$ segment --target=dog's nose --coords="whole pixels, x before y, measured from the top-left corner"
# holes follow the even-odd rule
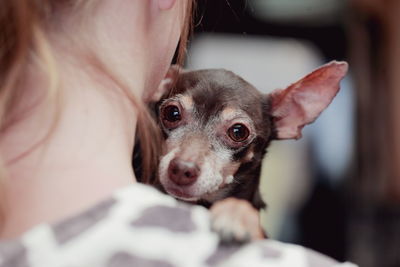
[[[193,184],[197,179],[199,173],[199,169],[196,164],[195,164],[191,162],[182,161],[176,158],[170,162],[168,170],[169,177],[176,185],[183,186],[187,186]]]

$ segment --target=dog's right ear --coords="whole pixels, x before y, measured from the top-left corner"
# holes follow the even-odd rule
[[[160,101],[163,97],[167,95],[173,87],[180,73],[184,71],[179,65],[171,65],[167,73],[150,99],[150,102],[156,102]]]
[[[284,90],[276,90],[269,95],[271,102],[271,113],[273,117],[276,133],[276,139],[297,139],[301,137],[301,131],[304,126],[313,122],[330,103],[337,93],[339,89],[340,80],[346,75],[348,68],[348,63],[333,61],[319,68]]]

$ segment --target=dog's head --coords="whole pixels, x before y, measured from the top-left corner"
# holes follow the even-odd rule
[[[165,148],[159,164],[159,181],[166,192],[182,200],[191,201],[205,200],[211,203],[226,196],[230,184],[235,183],[235,174],[244,164],[254,161],[259,163],[270,140],[275,139],[297,139],[301,137],[301,129],[307,124],[312,123],[328,105],[339,90],[339,83],[347,71],[347,63],[333,62],[323,66],[284,90],[277,90],[267,95],[262,94],[250,84],[230,71],[218,69],[194,71],[182,71],[175,67],[171,68],[165,80],[161,83],[159,91],[165,93],[174,87],[173,93],[159,102],[158,118],[165,137]]]

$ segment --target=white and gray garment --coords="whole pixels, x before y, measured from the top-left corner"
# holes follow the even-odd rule
[[[53,225],[44,224],[37,226],[23,235],[20,239],[6,242],[0,242],[0,267],[129,267],[133,266],[148,267],[173,267],[222,266],[237,267],[241,266],[288,267],[355,267],[350,263],[339,263],[332,259],[313,251],[300,246],[282,243],[271,240],[266,240],[245,245],[223,245],[219,243],[218,236],[210,230],[210,223],[208,211],[202,207],[185,205],[145,185],[136,184],[116,192],[113,197],[78,215]]]

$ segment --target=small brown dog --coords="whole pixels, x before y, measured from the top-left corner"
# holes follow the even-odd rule
[[[158,89],[156,113],[165,138],[165,150],[160,159],[158,177],[162,190],[178,199],[211,207],[214,229],[226,240],[237,240],[258,239],[264,236],[259,224],[258,210],[265,207],[258,188],[262,159],[271,140],[296,139],[301,138],[301,129],[307,124],[312,123],[329,104],[339,90],[339,83],[346,73],[349,66],[344,62],[330,62],[283,90],[276,90],[269,94],[262,94],[250,84],[232,72],[221,69],[212,69],[193,71],[184,71],[173,65]]]

